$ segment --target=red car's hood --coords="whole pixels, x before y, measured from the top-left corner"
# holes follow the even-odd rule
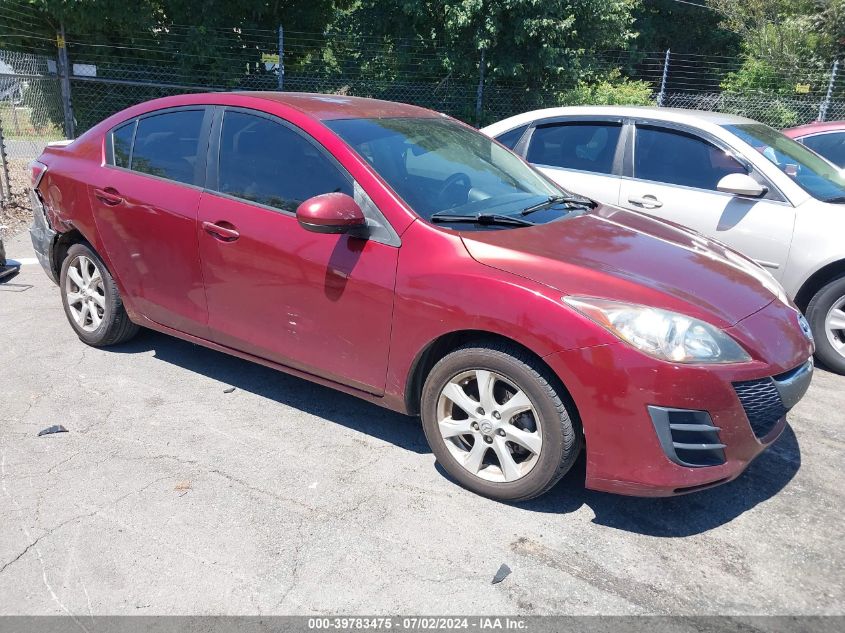
[[[664,308],[702,319],[721,327],[728,327],[771,303],[776,297],[766,276],[754,263],[721,245],[687,229],[640,214],[602,205],[591,212],[536,226],[509,230],[469,232],[462,233],[463,240],[471,256],[480,262],[554,288],[563,294],[599,297]]]

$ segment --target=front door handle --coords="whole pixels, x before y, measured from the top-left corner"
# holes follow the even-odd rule
[[[220,223],[215,223],[204,221],[202,224],[202,229],[220,241],[229,242],[237,240],[240,236],[239,232],[232,225],[227,222],[225,227],[222,222]]]
[[[94,193],[97,198],[106,205],[113,206],[121,204],[123,200],[118,191],[111,187],[104,188],[94,188]]]
[[[664,204],[651,194],[647,194],[641,197],[632,196],[627,199],[629,203],[648,209],[660,208]]]

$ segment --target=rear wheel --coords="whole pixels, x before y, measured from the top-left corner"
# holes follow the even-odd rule
[[[93,346],[107,346],[127,341],[138,332],[139,327],[131,322],[125,310],[119,293],[112,277],[99,256],[87,245],[79,243],[71,246],[63,262],[60,275],[60,285],[64,309],[69,322],[82,341]]]
[[[829,282],[816,293],[808,305],[806,315],[814,335],[816,347],[816,356],[830,369],[841,374],[845,374],[845,275]]]
[[[526,500],[547,492],[570,468],[580,452],[581,434],[564,401],[565,394],[547,368],[536,359],[516,346],[493,344],[486,346],[469,345],[456,350],[439,361],[430,372],[423,389],[421,407],[424,431],[437,460],[454,479],[468,489],[491,498],[510,501]]]

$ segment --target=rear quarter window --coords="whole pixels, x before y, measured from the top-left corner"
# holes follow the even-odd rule
[[[118,167],[129,168],[133,136],[135,131],[136,121],[134,120],[115,129],[111,134],[111,141],[112,153],[111,160],[112,164]]]

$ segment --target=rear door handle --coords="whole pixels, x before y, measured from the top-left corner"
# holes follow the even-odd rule
[[[240,236],[239,232],[232,226],[227,227],[220,224],[204,221],[202,224],[202,228],[208,233],[221,241],[230,242],[237,240]]]
[[[104,188],[95,188],[94,193],[97,198],[105,204],[111,206],[115,206],[122,203],[123,199],[115,189],[110,187]]]
[[[654,196],[649,194],[647,194],[641,197],[632,196],[627,199],[629,203],[649,209],[659,208],[663,206],[663,203]]]

